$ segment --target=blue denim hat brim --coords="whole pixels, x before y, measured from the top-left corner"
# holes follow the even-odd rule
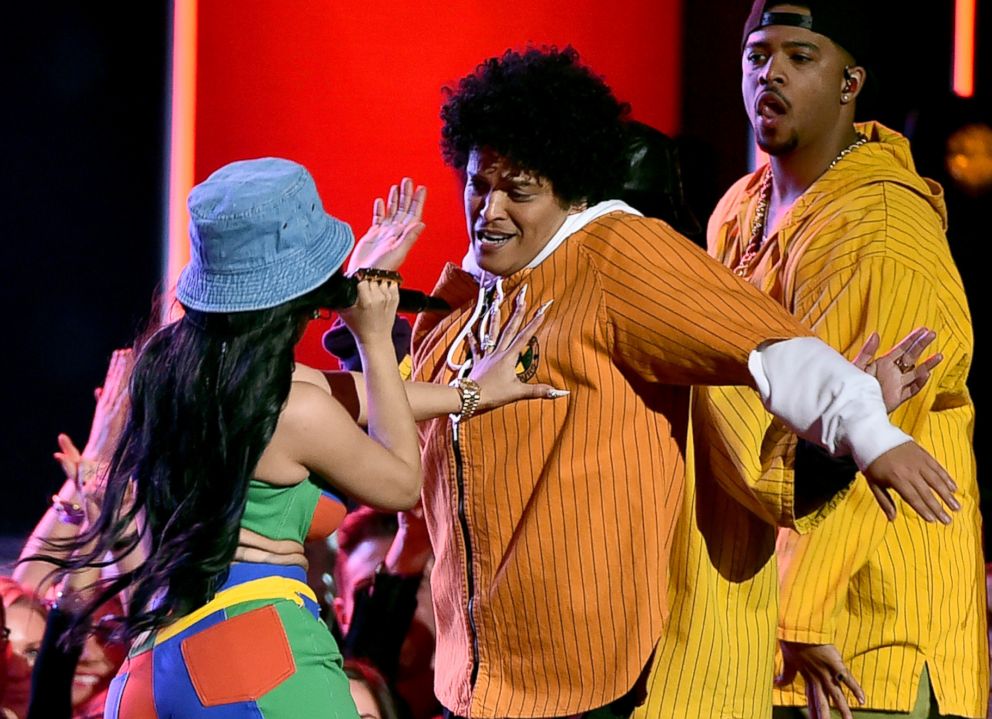
[[[239,312],[271,308],[301,296],[320,286],[341,266],[354,244],[354,238],[349,226],[325,212],[313,179],[304,166],[289,160],[269,157],[233,162],[219,169],[192,190],[189,195],[191,260],[181,274],[177,286],[177,299],[188,308],[209,312]]]
[[[354,235],[347,224],[325,213],[327,223],[325,229],[308,251],[301,251],[283,259],[279,264],[260,267],[249,271],[235,273],[206,271],[196,260],[190,262],[182,272],[177,285],[176,297],[183,305],[195,310],[210,312],[233,312],[269,309],[301,296],[320,286],[341,267],[354,245]]]

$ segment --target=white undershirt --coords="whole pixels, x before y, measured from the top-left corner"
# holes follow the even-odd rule
[[[753,351],[749,357],[749,368],[766,409],[780,418],[798,435],[823,447],[836,456],[850,454],[862,471],[883,453],[913,439],[889,422],[879,384],[875,378],[858,369],[832,348],[817,338],[802,337],[771,343]]]

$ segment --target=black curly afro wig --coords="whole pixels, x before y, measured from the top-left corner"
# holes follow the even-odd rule
[[[587,201],[590,205],[608,198],[622,181],[625,171],[624,148],[624,121],[629,112],[629,105],[618,102],[604,81],[580,63],[578,52],[569,46],[560,51],[553,47],[519,52],[508,50],[500,57],[487,59],[458,83],[457,89],[445,88],[446,101],[440,111],[443,122],[441,147],[445,161],[460,172],[465,169],[471,150],[485,148],[498,152],[515,166],[550,180],[557,198],[565,205]]]

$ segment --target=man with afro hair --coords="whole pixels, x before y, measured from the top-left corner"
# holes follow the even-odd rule
[[[432,581],[437,627],[435,689],[442,704],[456,717],[628,716],[641,697],[654,649],[666,626],[669,554],[687,471],[689,387],[700,383],[755,386],[771,412],[837,454],[851,454],[874,482],[905,494],[920,493],[914,507],[926,517],[947,519],[931,488],[953,505],[949,479],[925,452],[888,424],[878,384],[816,339],[776,303],[729,272],[667,225],[609,197],[624,174],[624,121],[628,111],[571,48],[512,51],[486,61],[449,92],[442,111],[444,157],[464,178],[464,205],[470,248],[462,267],[446,266],[434,291],[454,308],[448,315],[421,315],[414,329],[414,378],[457,386],[463,399],[461,413],[421,424],[425,480],[422,500],[436,558]],[[529,305],[544,319],[519,360],[518,377],[570,390],[564,402],[515,404],[476,414],[485,399],[467,376],[470,366],[508,349],[500,338],[522,326]]]

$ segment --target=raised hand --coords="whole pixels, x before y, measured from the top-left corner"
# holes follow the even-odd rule
[[[783,657],[783,673],[775,679],[775,685],[780,687],[790,684],[798,672],[803,678],[806,689],[807,702],[811,719],[830,719],[830,706],[832,702],[843,719],[852,719],[852,714],[841,687],[846,686],[863,706],[865,702],[864,692],[845,665],[838,650],[832,644],[804,644],[780,641]]]
[[[402,265],[410,249],[425,227],[422,217],[427,191],[425,186],[415,186],[411,178],[403,178],[399,185],[391,186],[387,199],[376,198],[373,204],[372,224],[356,244],[348,263],[347,274],[351,275],[360,268],[367,267],[396,270]]]
[[[80,473],[84,461],[81,453],[69,435],[61,432],[57,438],[59,449],[53,456],[59,463],[68,479],[74,480],[79,488],[83,485],[85,475],[81,482]],[[93,466],[86,474],[95,473],[96,463],[89,463]]]
[[[891,350],[880,358],[874,359],[880,342],[878,334],[874,333],[870,336],[853,362],[856,366],[875,377],[880,383],[887,412],[891,413],[903,403],[917,394],[926,384],[930,376],[930,372],[943,360],[943,354],[936,353],[918,365],[917,363],[922,353],[936,338],[936,333],[925,327],[920,327],[908,334]]]
[[[128,385],[134,360],[132,349],[122,349],[114,352],[109,363],[103,386],[95,390],[96,406],[91,424],[90,435],[85,447],[81,453],[70,437],[64,433],[58,435],[59,450],[53,454],[68,478],[74,480],[78,491],[82,494],[85,487],[97,487],[98,475],[109,465],[121,434],[129,406]]]
[[[81,455],[84,459],[100,463],[109,463],[121,434],[129,406],[128,386],[134,361],[132,349],[121,349],[114,352],[109,363],[103,386],[95,391],[97,403],[94,413],[89,437]]]
[[[516,373],[516,367],[520,355],[543,322],[551,301],[542,305],[525,325],[526,309],[526,284],[517,294],[514,311],[506,325],[501,331],[490,324],[490,333],[480,341],[471,334],[467,337],[473,360],[469,378],[477,382],[481,391],[480,409],[489,409],[522,399],[556,399],[568,395],[568,391],[557,389],[547,384],[532,384],[521,382]]]
[[[87,458],[78,449],[70,437],[62,432],[58,437],[59,451],[53,455],[60,464],[67,477],[75,483],[75,499],[83,508],[86,522],[94,521],[100,511],[106,486],[109,459],[105,462]],[[131,487],[126,496],[130,500]]]

